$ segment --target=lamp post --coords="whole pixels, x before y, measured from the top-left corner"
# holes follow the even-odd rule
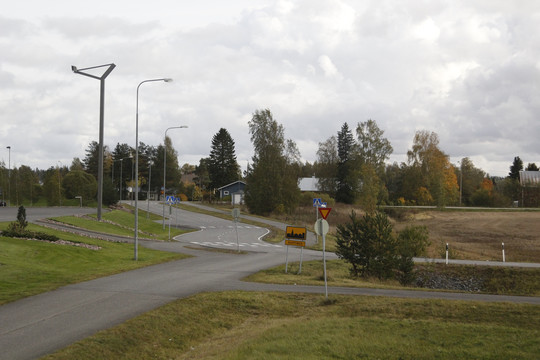
[[[99,144],[98,175],[98,196],[97,217],[98,221],[101,221],[102,217],[103,177],[103,144],[104,122],[104,102],[105,80],[106,78],[116,66],[113,62],[112,64],[108,64],[91,67],[80,69],[72,65],[71,68],[74,73],[90,77],[95,79],[100,80],[100,114],[99,137]],[[101,76],[97,76],[83,71],[96,69],[104,67],[108,67]]]
[[[170,78],[161,78],[157,79],[150,79],[141,81],[137,87],[136,96],[136,134],[135,141],[136,145],[135,158],[135,226],[134,235],[135,239],[134,252],[134,259],[138,261],[138,142],[138,121],[139,113],[138,109],[139,97],[139,90],[141,85],[148,82],[155,82],[157,81],[170,82],[173,80]]]
[[[10,206],[10,200],[11,196],[10,193],[10,176],[11,172],[10,159],[11,146],[7,146],[6,148],[8,149],[8,185],[8,206]]]
[[[147,201],[147,220],[149,217],[149,204],[150,200],[151,178],[151,168],[153,164],[152,160],[151,162],[150,160],[148,164],[149,165],[149,169],[148,184]]]
[[[166,165],[167,147],[166,143],[167,131],[171,129],[174,129],[187,128],[187,126],[183,125],[181,126],[170,127],[165,130],[164,145],[164,165],[163,186],[163,196],[164,194],[163,201],[163,229],[165,229],[165,211],[166,191]]]
[[[62,165],[61,161],[57,161],[58,170],[58,184],[59,202],[60,206],[62,206],[61,193],[61,173],[60,175],[61,163]],[[58,165],[59,162],[60,165]]]

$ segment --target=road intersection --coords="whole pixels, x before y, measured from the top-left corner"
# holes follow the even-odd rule
[[[269,230],[256,226],[239,224],[238,231],[239,244],[243,245],[241,254],[195,250],[193,245],[227,248],[234,248],[236,244],[236,230],[232,221],[178,209],[178,225],[191,228],[197,231],[182,235],[170,242],[141,240],[141,246],[167,251],[191,254],[192,258],[152,266],[72,285],[66,286],[54,291],[27,298],[0,306],[0,359],[32,359],[52,352],[93,334],[100,330],[112,327],[136,316],[175,300],[201,292],[231,290],[305,292],[324,294],[324,286],[295,286],[247,283],[240,280],[246,276],[260,270],[285,263],[285,247],[280,244],[268,244],[260,239]],[[413,291],[330,287],[329,292],[335,294],[347,294],[488,301],[510,301],[540,305],[540,298],[528,297]],[[304,261],[323,258],[319,251],[303,250]],[[54,216],[51,209],[47,215],[45,211],[28,209],[27,213],[34,219],[42,215]],[[162,206],[151,202],[150,211],[161,214]],[[291,248],[288,256],[298,255],[300,250]],[[72,208],[62,212],[80,213],[80,209]],[[4,217],[1,213],[0,220],[4,221]]]

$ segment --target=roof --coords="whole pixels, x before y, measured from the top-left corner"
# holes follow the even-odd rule
[[[245,185],[247,184],[243,181],[239,180],[234,182],[233,182],[229,184],[223,186],[217,189],[218,190],[220,190],[231,186],[238,183],[241,183]]]
[[[521,171],[519,172],[520,178],[520,184],[523,186],[529,186],[536,187],[540,186],[540,171]]]
[[[315,192],[320,190],[319,189],[318,185],[319,179],[314,177],[310,177],[308,178],[299,178],[299,185],[300,191],[311,191]]]

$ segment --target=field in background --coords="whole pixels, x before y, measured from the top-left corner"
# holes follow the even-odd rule
[[[485,260],[502,261],[502,245],[504,241],[506,261],[511,262],[540,262],[540,211],[500,210],[473,210],[394,208],[383,209],[388,213],[396,231],[401,230],[409,225],[419,225],[428,227],[431,244],[428,249],[428,256],[435,258],[445,258],[445,245],[449,242],[450,257],[454,259]],[[364,213],[360,208],[339,203],[334,205],[328,219],[330,230],[327,239],[327,251],[334,251],[336,226],[348,222],[351,212],[355,211],[359,217]],[[316,217],[316,209],[310,206],[300,207],[292,214],[272,215],[273,218],[289,225],[305,226],[312,231]],[[316,248],[321,249],[320,243]]]

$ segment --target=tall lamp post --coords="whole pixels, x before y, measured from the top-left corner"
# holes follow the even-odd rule
[[[159,78],[157,79],[151,79],[145,80],[139,83],[137,87],[136,96],[136,134],[135,141],[136,145],[135,160],[135,226],[134,235],[135,239],[134,252],[134,259],[138,261],[138,142],[138,121],[139,113],[138,109],[139,97],[139,89],[142,84],[149,82],[163,81],[164,82],[170,82],[173,80],[170,78]]]
[[[11,199],[10,192],[10,176],[11,172],[10,159],[11,146],[7,146],[6,148],[8,149],[8,170],[9,168],[8,173],[8,206],[10,206],[10,197]]]
[[[149,204],[150,200],[151,178],[151,168],[153,164],[152,160],[151,162],[150,160],[148,164],[149,166],[149,170],[148,183],[147,200],[147,220],[149,217]]]
[[[166,165],[167,147],[166,143],[167,131],[171,129],[175,129],[186,128],[188,127],[184,125],[180,126],[171,127],[167,128],[165,132],[164,143],[164,165],[163,186],[163,229],[165,229],[165,211],[166,191]]]
[[[100,222],[102,218],[102,208],[103,186],[103,145],[104,123],[104,103],[105,81],[106,78],[116,66],[113,62],[112,64],[108,64],[91,67],[80,69],[72,65],[71,68],[74,73],[100,80],[100,114],[99,137],[99,148],[98,171],[98,197],[97,218]],[[100,77],[83,71],[87,70],[92,70],[103,67],[107,68],[103,74]]]

